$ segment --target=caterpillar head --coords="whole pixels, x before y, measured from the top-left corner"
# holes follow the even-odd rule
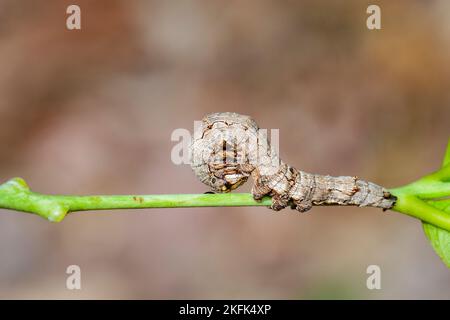
[[[237,188],[246,182],[249,176],[249,172],[242,170],[241,165],[236,165],[224,163],[209,163],[209,169],[210,173],[202,182],[209,186],[213,191],[217,192],[226,193]]]
[[[256,124],[251,118],[233,113],[217,113],[206,116],[203,120],[201,126],[196,129],[194,133],[194,137],[191,147],[191,167],[198,178],[216,192],[230,192],[246,182],[254,167],[250,163],[249,154],[252,154],[251,149],[250,137],[256,134],[258,129]]]

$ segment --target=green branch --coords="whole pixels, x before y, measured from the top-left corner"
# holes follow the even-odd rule
[[[422,221],[424,231],[434,249],[446,265],[450,268],[450,169],[450,139],[446,151],[441,169],[436,172],[426,176],[408,185],[390,190],[398,198],[393,210],[418,218]]]
[[[204,207],[258,206],[270,206],[271,202],[271,198],[267,197],[258,202],[253,199],[251,194],[243,193],[207,194],[181,194],[159,195],[112,195],[90,196],[46,195],[32,192],[24,180],[20,178],[13,178],[0,186],[0,208],[3,208],[36,214],[53,222],[58,222],[62,220],[67,213],[78,211],[97,210],[122,209],[163,208]]]
[[[395,211],[409,215],[423,221],[439,227],[448,231],[450,231],[450,212],[446,213],[450,207],[449,201],[432,201],[426,202],[416,197],[412,196],[405,196],[407,195],[399,197],[393,209]]]
[[[8,209],[36,214],[50,221],[59,222],[70,212],[93,210],[126,209],[155,208],[206,207],[257,206],[270,206],[272,201],[271,197],[266,197],[259,201],[255,201],[250,193],[203,194],[140,195],[109,195],[87,196],[57,195],[46,195],[33,192],[22,178],[14,178],[0,185],[0,208]],[[450,269],[450,141],[445,154],[443,164],[441,169],[407,185],[389,190],[397,199],[392,210],[414,217],[422,221],[424,230],[434,249]]]
[[[206,207],[257,206],[270,206],[271,202],[270,197],[266,197],[261,201],[255,201],[251,194],[243,193],[209,194],[182,194],[160,195],[108,195],[88,196],[46,195],[32,192],[24,180],[20,178],[13,178],[0,186],[0,208],[4,208],[36,214],[51,221],[60,222],[69,212],[93,210],[124,209],[155,208]],[[438,171],[407,185],[389,191],[398,198],[393,210],[416,218],[446,230],[450,231],[450,199],[446,199],[450,194],[450,141],[444,160],[443,167]]]
[[[423,177],[413,183],[397,188],[391,189],[390,192],[398,198],[393,209],[395,211],[409,215],[446,230],[450,232],[450,200],[448,199],[450,196],[450,139],[448,145],[444,158],[443,164],[441,169],[433,173]]]

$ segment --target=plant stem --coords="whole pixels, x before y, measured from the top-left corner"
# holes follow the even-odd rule
[[[204,207],[260,206],[271,206],[271,197],[266,197],[259,201],[255,201],[250,193],[199,194],[139,195],[108,195],[86,196],[60,195],[46,195],[32,192],[24,180],[20,178],[13,178],[0,186],[0,208],[4,208],[36,214],[50,221],[57,222],[61,221],[67,213],[78,211],[120,209],[165,208]],[[450,231],[450,214],[444,213],[450,207],[450,200],[430,201],[428,204],[422,200],[410,195],[411,190],[409,187],[393,189],[393,193],[398,199],[393,210],[410,215],[424,221]],[[414,192],[421,191],[414,188]]]
[[[431,201],[429,204],[414,196],[408,195],[402,195],[404,196],[399,196],[395,205],[392,210],[409,215],[416,218],[446,230],[450,231],[450,214],[447,214],[443,211],[450,206],[449,200]]]
[[[88,196],[45,196],[51,197],[55,200],[67,204],[71,212],[75,211],[98,210],[121,209],[164,208],[208,207],[224,207],[247,206],[268,206],[271,204],[270,197],[266,197],[263,201],[259,202],[255,201],[250,193],[226,193],[224,194],[172,194],[150,195],[110,195]]]
[[[23,179],[19,178],[14,178],[5,183],[0,186],[0,208],[3,208],[37,214],[51,221],[58,222],[62,220],[67,213],[76,211],[122,209],[161,208],[205,207],[257,206],[270,206],[271,202],[271,197],[266,197],[259,201],[255,201],[251,194],[245,193],[205,194],[180,194],[158,195],[107,195],[91,196],[47,195],[36,193],[31,191]]]
[[[271,197],[265,197],[260,201],[255,201],[250,193],[199,194],[142,195],[104,195],[92,196],[46,195],[32,192],[24,180],[20,178],[14,178],[0,185],[0,208],[4,208],[14,210],[36,214],[51,221],[58,222],[62,220],[67,213],[76,211],[122,209],[157,208],[208,207],[255,206],[269,206],[273,203]],[[442,168],[438,171],[405,186],[388,190],[398,198],[392,210],[406,214],[446,230],[450,232],[450,172],[450,142]]]
[[[412,183],[389,191],[398,198],[392,210],[406,214],[417,218],[423,221],[446,230],[450,232],[450,142],[450,138],[448,144],[441,169],[433,173],[423,177]]]

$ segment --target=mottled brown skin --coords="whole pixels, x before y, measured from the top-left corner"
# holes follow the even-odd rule
[[[395,198],[385,189],[375,184],[353,177],[344,176],[338,177],[310,174],[296,169],[282,162],[269,144],[266,136],[261,134],[255,121],[247,116],[228,112],[207,115],[202,121],[202,125],[194,132],[194,137],[191,147],[191,165],[198,178],[216,192],[229,192],[235,189],[247,181],[250,175],[253,179],[252,195],[257,201],[267,195],[272,197],[272,209],[278,211],[288,206],[301,212],[307,211],[314,205],[345,205],[368,206],[391,209],[395,202]]]

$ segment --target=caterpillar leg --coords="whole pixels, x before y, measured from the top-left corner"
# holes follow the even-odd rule
[[[254,184],[252,190],[252,194],[255,200],[259,200],[263,197],[267,195],[272,197],[272,204],[270,208],[275,211],[279,211],[289,206],[291,202],[291,198],[289,194],[289,191],[295,182],[294,171],[291,171],[289,166],[282,164],[275,174],[265,175],[261,175],[261,169],[255,169],[252,173]]]
[[[309,211],[312,207],[313,206],[312,201],[304,199],[300,199],[302,200],[293,200],[290,208],[298,211],[302,213]]]
[[[270,207],[271,209],[275,211],[279,211],[283,209],[289,205],[290,198],[285,194],[274,194],[272,197],[272,203]]]

